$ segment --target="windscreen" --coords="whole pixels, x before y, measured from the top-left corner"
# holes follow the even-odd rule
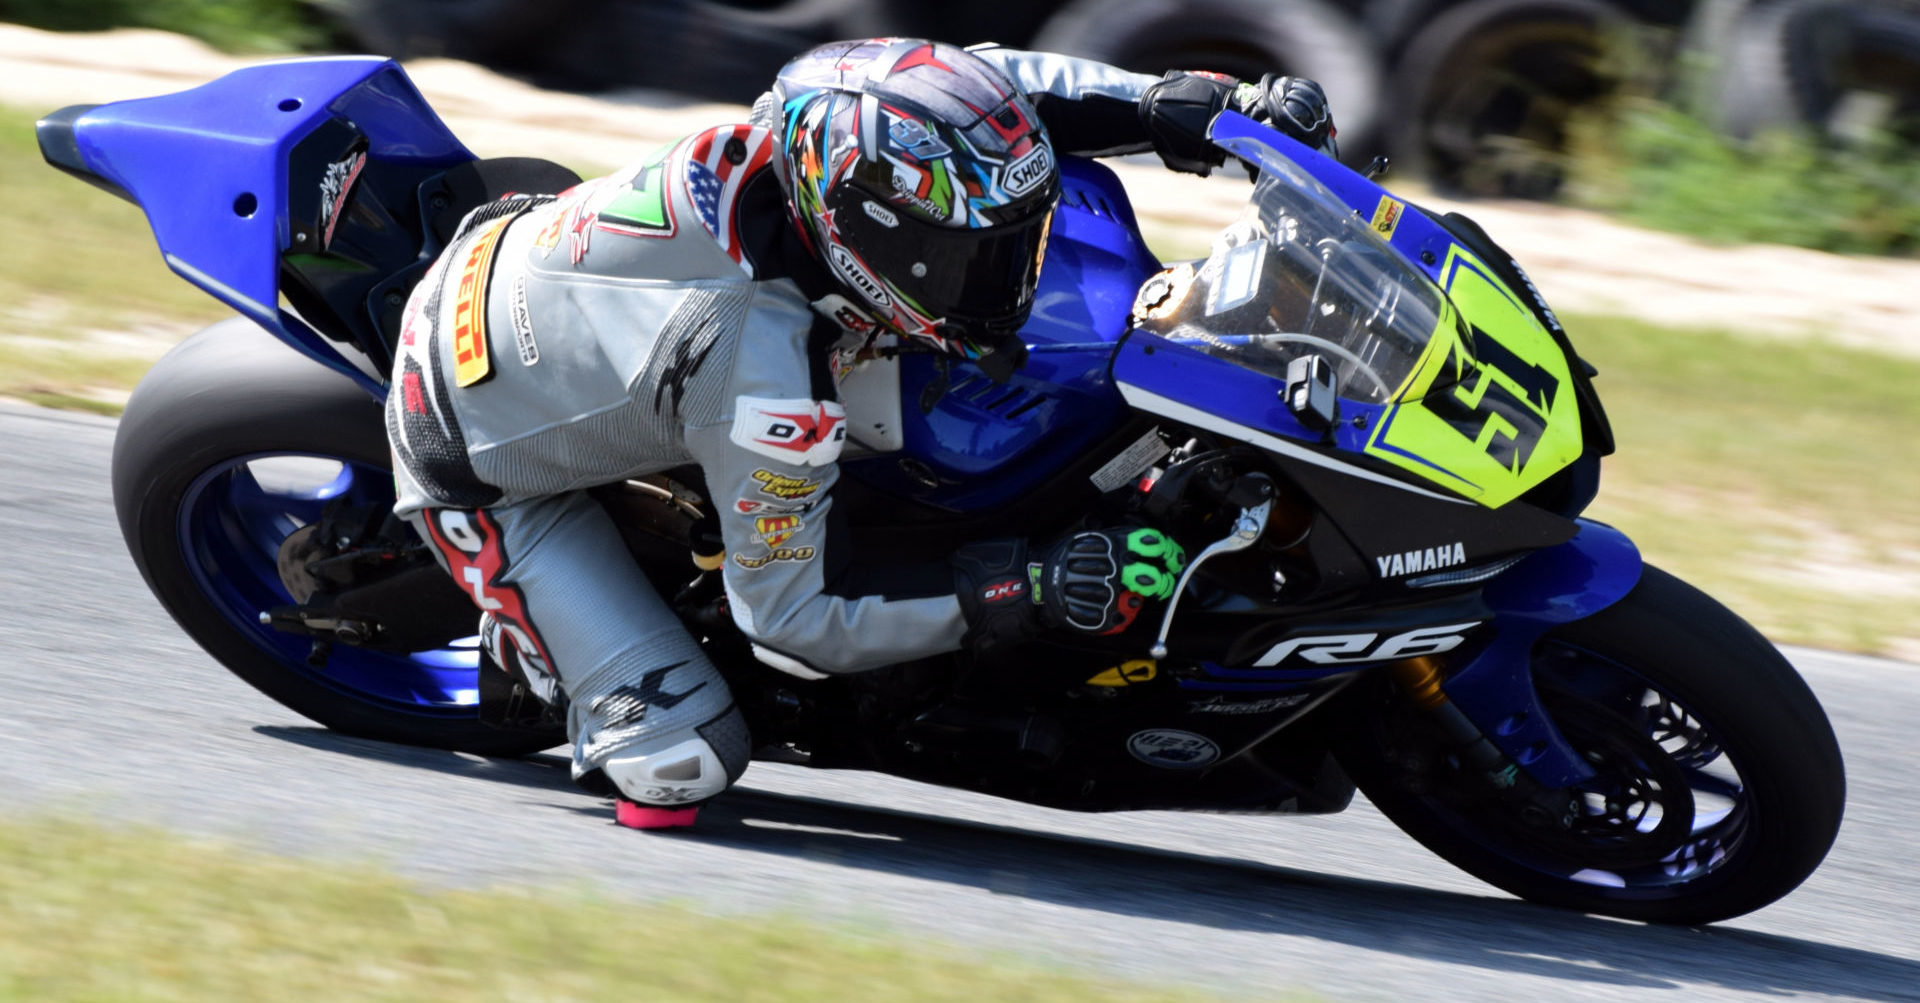
[[[1333,367],[1341,397],[1380,404],[1398,397],[1439,323],[1458,323],[1442,292],[1311,175],[1265,146],[1248,141],[1230,150],[1260,169],[1260,177],[1245,213],[1216,236],[1206,260],[1177,265],[1148,279],[1135,304],[1135,324],[1142,330],[1284,380],[1291,360],[1318,353]]]

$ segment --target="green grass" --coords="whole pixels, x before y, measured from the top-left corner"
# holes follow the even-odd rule
[[[370,866],[283,859],[153,831],[43,818],[0,821],[0,999],[52,1003],[104,1000],[596,1001],[614,999],[693,1001],[927,1000],[932,1001],[1200,1000],[1204,997],[1048,968],[1034,960],[971,952],[894,933],[867,933],[798,916],[746,921],[708,917],[683,909],[616,902],[576,889],[540,894],[524,891],[459,892],[425,889]]]
[[[1617,524],[1638,542],[1649,559],[1700,585],[1750,618],[1774,639],[1861,651],[1920,651],[1920,447],[1920,361],[1807,341],[1747,339],[1728,334],[1673,331],[1617,318],[1567,317],[1577,347],[1602,370],[1597,385],[1617,433],[1619,452],[1605,463],[1600,497],[1589,514]]]
[[[1686,113],[1649,99],[1623,100],[1610,114],[1588,116],[1575,124],[1570,195],[1575,202],[1621,215],[1640,224],[1718,241],[1780,243],[1838,252],[1910,255],[1920,250],[1920,161],[1913,148],[1884,133],[1843,144],[1783,130],[1743,144],[1726,138]]]
[[[327,41],[327,34],[314,15],[312,5],[293,0],[0,0],[0,20],[56,31],[100,31],[123,27],[152,28],[194,36],[224,50],[240,52],[285,52],[313,48]]]
[[[0,107],[0,231],[9,237],[0,243],[0,395],[63,395],[87,399],[95,389],[127,389],[170,341],[191,328],[218,319],[228,312],[213,299],[173,275],[164,265],[141,210],[45,165],[34,142],[33,123],[39,111]],[[156,328],[160,335],[127,339],[125,332]]]

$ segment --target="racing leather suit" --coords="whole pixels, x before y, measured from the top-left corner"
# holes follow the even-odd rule
[[[483,611],[482,638],[497,664],[517,670],[544,700],[565,703],[576,779],[600,769],[627,798],[650,805],[692,804],[719,793],[746,768],[749,735],[722,678],[628,555],[611,517],[584,490],[692,463],[701,467],[726,549],[723,578],[733,618],[763,663],[805,677],[854,672],[958,649],[967,628],[948,571],[918,576],[931,584],[881,595],[840,594],[853,563],[884,556],[838,553],[829,521],[846,423],[836,379],[871,332],[809,256],[789,219],[775,172],[770,102],[762,100],[750,123],[719,126],[684,139],[639,164],[575,187],[557,199],[509,199],[477,209],[413,293],[405,312],[387,414],[399,492],[397,505]],[[983,47],[976,50],[1031,96],[1059,152],[1097,155],[1150,149],[1135,103],[1159,79],[1060,56]]]

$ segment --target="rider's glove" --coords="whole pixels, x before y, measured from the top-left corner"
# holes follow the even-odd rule
[[[1272,126],[1289,137],[1330,156],[1338,157],[1337,135],[1324,89],[1316,81],[1303,77],[1266,74],[1256,83],[1241,83],[1235,90],[1230,107],[1249,117]]]
[[[956,587],[969,628],[965,643],[978,649],[1023,640],[1048,627],[1112,635],[1128,629],[1149,599],[1169,599],[1185,562],[1185,551],[1167,535],[1149,528],[1116,528],[1073,533],[1030,559],[1024,541],[996,541],[967,545],[954,556]]]
[[[1139,112],[1156,152],[1170,169],[1205,175],[1224,161],[1224,153],[1205,138],[1212,119],[1222,110],[1233,110],[1268,124],[1304,144],[1331,155],[1338,154],[1333,139],[1335,132],[1324,91],[1315,81],[1301,77],[1266,75],[1259,82],[1249,83],[1208,71],[1170,71],[1140,97]]]

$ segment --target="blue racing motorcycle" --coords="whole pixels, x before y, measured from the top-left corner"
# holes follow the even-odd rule
[[[1193,555],[1171,600],[1125,636],[1040,642],[986,661],[960,655],[808,683],[760,666],[726,614],[719,582],[687,559],[708,501],[694,468],[597,488],[637,560],[713,655],[747,712],[759,759],[872,770],[1066,809],[1340,812],[1358,788],[1413,837],[1467,871],[1524,898],[1617,917],[1705,923],[1763,907],[1798,886],[1829,851],[1844,809],[1842,756],[1820,705],[1780,654],[1734,613],[1642,560],[1621,532],[1581,517],[1613,440],[1587,365],[1519,266],[1466,217],[1431,214],[1266,127],[1226,112],[1210,138],[1256,176],[1245,211],[1199,260],[1162,264],[1147,249],[1117,177],[1095,162],[1068,159],[1021,372],[998,382],[969,365],[886,350],[847,379],[850,438],[835,502],[849,509],[857,545],[932,557],[971,537],[1047,536],[1083,523],[1144,519],[1173,533]],[[183,629],[240,677],[299,713],[348,734],[497,755],[529,754],[564,739],[548,709],[481,662],[472,606],[395,517],[381,402],[406,295],[469,210],[512,193],[559,192],[579,179],[545,160],[477,160],[440,122],[394,62],[336,57],[255,66],[178,95],[60,110],[38,124],[49,163],[143,207],[169,267],[240,314],[192,336],[153,367],[125,410],[112,459],[115,505],[136,565]]]

